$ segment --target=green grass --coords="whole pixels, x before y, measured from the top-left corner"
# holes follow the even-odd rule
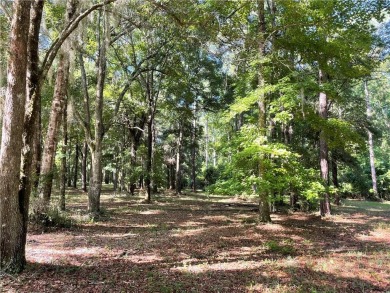
[[[371,201],[366,201],[346,199],[347,200],[343,200],[342,205],[343,206],[339,208],[342,210],[345,209],[349,209],[356,210],[357,212],[361,211],[382,212],[386,212],[386,211],[390,212],[390,201],[377,202]]]

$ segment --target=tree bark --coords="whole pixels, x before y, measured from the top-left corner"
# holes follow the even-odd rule
[[[183,131],[183,127],[181,123],[179,123],[179,134],[177,139],[176,156],[176,168],[175,179],[176,177],[175,186],[176,194],[181,194],[182,186],[182,179],[181,160],[182,147]]]
[[[103,11],[103,30],[102,35],[99,30],[99,50],[97,74],[98,79],[97,80],[95,108],[95,114],[94,141],[90,144],[91,158],[91,172],[88,196],[89,201],[88,208],[89,213],[94,217],[100,213],[100,198],[102,182],[102,143],[104,134],[103,119],[103,115],[104,85],[106,77],[106,68],[107,64],[106,59],[106,52],[109,42],[109,36],[110,32],[108,20],[108,13],[104,6]]]
[[[260,62],[264,58],[265,52],[265,40],[266,26],[265,19],[264,0],[258,0],[259,29],[259,44],[258,51]],[[267,192],[259,188],[259,220],[262,222],[271,222],[269,202],[269,196]],[[266,138],[266,129],[267,125],[266,120],[266,105],[265,96],[263,92],[258,99],[258,106],[259,114],[258,127],[260,136],[265,140]],[[264,155],[261,155],[259,162],[259,175],[260,179],[264,178],[266,171],[264,160],[266,159]],[[263,74],[263,69],[261,64],[260,66],[258,76],[258,88],[262,89],[265,85],[265,80]]]
[[[79,172],[78,168],[79,160],[79,144],[76,140],[75,151],[74,167],[73,180],[73,188],[77,188],[78,172]]]
[[[324,130],[322,129],[320,133],[320,139],[319,143],[320,153],[320,168],[321,178],[326,187],[329,186],[329,169],[328,146],[327,144]],[[327,94],[322,91],[319,95],[319,114],[320,118],[324,120],[328,119],[328,105]],[[321,216],[329,216],[331,213],[330,199],[329,192],[326,190],[322,196],[320,203],[320,212]],[[327,80],[326,74],[321,69],[319,72],[319,82],[322,86]]]
[[[60,210],[65,211],[65,204],[66,206],[65,196],[67,177],[67,142],[68,138],[67,127],[67,103],[65,102],[62,118],[63,139],[63,143],[61,153],[61,157],[60,178],[60,195],[59,206]]]
[[[0,157],[0,270],[13,273],[21,271],[24,267],[26,262],[25,255],[26,232],[28,209],[28,198],[25,198],[23,193],[19,193],[19,184],[21,160],[21,154],[23,143],[22,137],[23,133],[23,119],[25,112],[27,68],[28,57],[27,56],[31,1],[15,0],[13,4],[13,17],[11,25],[11,30],[9,48],[9,54],[7,74],[7,87],[4,108]]]
[[[146,193],[145,198],[146,202],[150,202],[151,200],[151,191],[152,193],[151,186],[152,166],[153,138],[152,128],[153,118],[153,114],[150,114],[147,125],[147,150],[146,171],[145,181],[146,187]]]
[[[371,174],[372,182],[372,187],[374,195],[374,198],[378,198],[377,178],[376,174],[375,163],[375,156],[374,149],[373,136],[372,132],[368,129],[367,130],[368,135],[369,157]],[[368,88],[368,84],[367,80],[364,80],[364,88],[366,100],[367,109],[366,114],[367,112],[367,120],[370,122],[372,118],[372,110],[369,91]]]
[[[191,174],[192,180],[192,191],[195,192],[196,192],[196,106],[195,104],[194,111],[194,115],[192,128],[191,147],[191,164],[192,170]]]
[[[43,201],[43,211],[45,211],[50,203],[53,175],[53,166],[57,145],[57,138],[60,126],[61,118],[63,113],[67,88],[69,72],[69,56],[65,49],[60,55],[59,66],[58,68],[54,93],[54,97],[52,103],[47,133],[43,151],[41,171],[40,182],[40,197]]]
[[[82,190],[85,192],[87,192],[87,162],[88,150],[88,146],[86,142],[85,141],[83,146],[82,153],[82,173],[81,171]]]

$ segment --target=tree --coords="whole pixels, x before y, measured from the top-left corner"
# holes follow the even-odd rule
[[[23,127],[23,120],[19,119],[24,116],[25,108],[28,53],[28,38],[30,19],[30,11],[31,1],[15,0],[13,7],[13,13],[10,36],[10,53],[8,61],[7,78],[7,89],[4,110],[0,158],[0,269],[9,272],[19,272],[24,268],[25,262],[25,247],[28,210],[28,198],[20,197],[19,191],[19,181],[21,158]]]

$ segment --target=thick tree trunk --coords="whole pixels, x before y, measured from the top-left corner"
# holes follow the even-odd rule
[[[57,145],[57,138],[60,126],[61,119],[64,107],[69,73],[69,57],[65,50],[61,54],[57,74],[53,101],[51,107],[49,122],[43,153],[42,160],[40,182],[40,197],[43,201],[43,212],[47,209],[50,201],[53,176],[53,165],[55,157]]]
[[[259,24],[259,48],[258,52],[260,61],[264,58],[265,50],[265,37],[264,35],[266,31],[265,15],[264,6],[264,0],[258,0]],[[269,197],[267,192],[260,188],[259,201],[259,220],[262,222],[271,222],[269,202]],[[261,94],[258,101],[259,118],[258,123],[258,127],[260,136],[265,140],[266,138],[266,129],[267,125],[266,120],[266,106],[265,95]],[[259,162],[259,175],[260,179],[264,178],[266,171],[264,161],[266,159],[264,155],[261,155]],[[258,75],[258,86],[261,90],[265,85],[265,82],[263,74],[263,69],[260,64]]]
[[[103,114],[104,86],[106,75],[106,52],[109,41],[109,32],[110,34],[108,19],[108,14],[105,8],[103,10],[103,19],[104,23],[103,28],[103,34],[99,36],[99,45],[100,43],[97,73],[97,89],[95,105],[95,117],[94,142],[90,145],[91,157],[91,172],[88,199],[89,197],[88,210],[91,213],[93,217],[97,216],[100,212],[100,198],[102,182],[102,143],[104,134],[103,121]]]
[[[328,147],[325,135],[324,130],[321,130],[320,135],[319,147],[320,149],[320,168],[321,178],[326,186],[330,185],[329,184],[329,172],[328,151]],[[320,118],[326,120],[328,117],[328,107],[327,94],[324,92],[320,92],[319,97],[319,112]],[[329,192],[325,191],[320,201],[320,212],[321,216],[329,216],[331,213],[330,199]],[[326,75],[321,69],[319,72],[319,79],[320,85],[325,83],[327,80]]]
[[[88,200],[88,209],[89,213],[91,213],[93,217],[97,216],[100,212],[100,198],[102,182],[102,166],[101,161],[102,151],[100,146],[98,150],[91,151],[91,172],[89,185]]]
[[[27,61],[28,63],[27,52],[31,1],[15,0],[13,4],[13,17],[11,25],[11,30],[9,48],[9,54],[7,74],[7,87],[5,99],[0,157],[0,270],[10,272],[19,272],[24,268],[25,262],[25,252],[26,230],[28,210],[28,198],[23,198],[24,194],[19,193],[19,184],[21,160],[21,154],[23,143],[22,137],[23,133],[23,118],[25,114]]]
[[[372,132],[368,129],[367,130],[368,135],[369,157],[371,174],[372,182],[372,187],[375,199],[376,198],[378,198],[377,178],[376,174],[375,163],[375,158],[374,149],[373,136]],[[364,87],[366,100],[367,108],[367,119],[369,122],[372,118],[372,111],[370,97],[367,81],[366,79],[364,82]]]
[[[69,58],[70,42],[65,40],[64,46],[61,50],[59,57],[59,63],[57,71],[56,81],[50,115],[48,128],[42,156],[42,161],[40,179],[40,197],[43,201],[43,210],[45,211],[49,204],[51,195],[53,175],[53,165],[55,157],[57,145],[57,140],[61,119],[66,101],[66,97],[69,75],[69,69],[70,63]],[[67,9],[65,17],[65,23],[69,24],[75,14],[77,6],[77,0],[68,0],[67,5]]]
[[[62,158],[61,156],[60,178],[60,195],[59,206],[60,210],[65,211],[65,193],[66,189],[67,173],[67,142],[68,138],[67,127],[67,103],[65,102],[63,113],[62,125],[63,133],[63,143],[61,152]]]

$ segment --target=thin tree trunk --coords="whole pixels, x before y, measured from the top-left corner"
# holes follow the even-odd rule
[[[150,202],[151,200],[151,191],[152,161],[152,156],[153,138],[152,127],[153,119],[152,114],[150,114],[150,118],[147,120],[149,120],[147,124],[147,150],[146,171],[146,176],[145,180],[146,188],[146,193],[145,198],[146,202]]]
[[[23,133],[23,119],[25,112],[27,67],[28,58],[27,57],[31,1],[15,0],[13,6],[13,17],[11,25],[8,66],[7,73],[7,89],[5,98],[0,158],[0,270],[6,271],[12,273],[21,271],[24,267],[26,262],[25,255],[26,228],[28,211],[28,198],[24,198],[20,196],[26,194],[19,194],[19,184],[21,160],[21,154],[23,143],[22,137]]]
[[[319,140],[320,148],[320,168],[321,178],[326,186],[330,185],[329,184],[329,172],[328,151],[328,147],[325,136],[324,130],[321,130],[320,135],[320,142]],[[320,118],[326,120],[328,117],[328,107],[327,94],[324,92],[320,92],[319,97],[319,112]],[[329,192],[325,191],[320,201],[320,212],[321,216],[329,216],[331,213],[330,199]],[[320,85],[324,84],[327,80],[326,75],[321,69],[319,72],[319,79]]]
[[[368,135],[369,155],[370,166],[372,182],[372,187],[375,199],[376,198],[378,198],[377,178],[376,174],[375,163],[375,158],[374,149],[373,136],[372,132],[368,129],[367,130]],[[366,100],[367,108],[367,120],[370,122],[372,118],[372,110],[369,91],[368,88],[367,80],[364,80],[364,88]]]
[[[77,188],[78,173],[79,155],[79,144],[76,140],[75,151],[74,167],[73,180],[73,188]]]
[[[82,190],[85,192],[87,192],[87,162],[88,150],[88,146],[86,142],[85,141],[83,146],[82,153],[82,173],[81,171]]]
[[[266,31],[265,15],[264,6],[264,0],[258,0],[258,5],[259,25],[260,29],[259,34],[259,46],[258,51],[260,60],[264,59],[265,49],[265,39],[264,35]],[[267,192],[259,188],[259,220],[262,222],[271,222],[269,202],[269,197]],[[266,129],[267,125],[266,120],[266,105],[265,96],[263,92],[260,96],[258,101],[259,117],[258,125],[260,136],[266,139]],[[265,177],[266,169],[264,160],[266,159],[264,155],[261,155],[259,162],[259,176],[261,180]],[[263,74],[263,69],[261,65],[258,72],[258,88],[262,89],[265,85],[265,82]]]
[[[332,169],[331,167],[332,173],[332,180],[334,187],[338,189],[339,188],[338,175],[338,165],[336,156],[332,151],[332,154],[331,159],[332,157],[331,163]],[[340,205],[340,196],[338,191],[337,191],[335,199],[335,204]]]
[[[177,140],[176,157],[176,172],[175,177],[176,179],[175,184],[176,190],[176,194],[181,194],[182,186],[182,179],[181,160],[182,144],[183,132],[181,123],[179,123],[179,135]]]
[[[191,141],[192,139],[191,146],[191,164],[192,170],[191,174],[192,178],[192,191],[195,192],[196,192],[196,104],[195,107],[192,131],[192,136]]]
[[[209,146],[209,131],[208,118],[206,115],[205,130],[205,159],[206,169],[208,168],[209,162],[209,154],[208,150]]]
[[[65,211],[65,193],[66,189],[67,173],[67,142],[68,138],[67,127],[67,103],[65,102],[63,114],[62,126],[63,132],[63,143],[61,153],[61,157],[60,178],[60,195],[59,206],[60,210]]]

